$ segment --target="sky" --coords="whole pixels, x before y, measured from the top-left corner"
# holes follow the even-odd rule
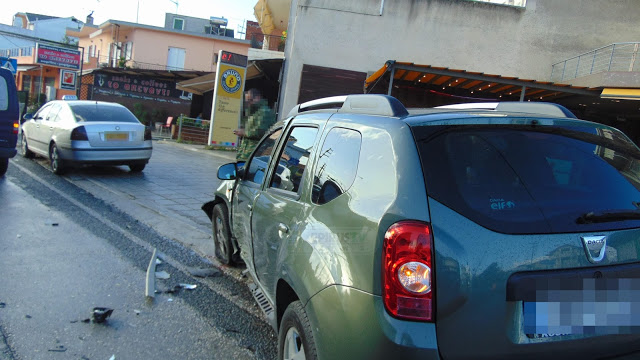
[[[173,13],[207,19],[212,16],[217,17],[224,17],[229,20],[228,28],[233,29],[238,37],[240,31],[239,26],[243,25],[245,20],[256,21],[253,12],[253,7],[258,0],[28,0],[24,1],[16,0],[2,0],[3,4],[0,19],[1,24],[11,25],[14,13],[26,12],[61,17],[68,17],[72,16],[84,22],[87,15],[93,11],[94,24],[98,25],[110,19],[130,22],[143,24],[155,26],[164,27],[165,13]]]

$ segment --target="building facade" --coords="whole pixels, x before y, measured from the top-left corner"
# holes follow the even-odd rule
[[[288,36],[285,52],[286,58],[279,113],[285,114],[305,96],[300,86],[306,82],[305,75],[320,68],[325,74],[333,69],[358,73],[358,81],[377,70],[387,61],[391,60],[505,76],[550,81],[553,64],[612,43],[640,40],[640,29],[637,25],[640,9],[636,0],[607,1],[603,0],[582,0],[568,1],[546,0],[499,1],[435,0],[399,0],[395,1],[367,0],[348,2],[337,0],[291,0],[288,12]],[[262,1],[277,8],[281,6],[282,0],[259,0],[256,9]],[[326,84],[340,90],[340,79],[335,77],[334,82]],[[278,14],[272,9],[271,18],[279,18]]]

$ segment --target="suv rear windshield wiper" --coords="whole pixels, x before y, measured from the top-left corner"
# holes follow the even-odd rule
[[[599,213],[591,212],[586,213],[577,218],[576,221],[577,224],[583,224],[598,223],[619,221],[628,220],[640,220],[640,210],[620,210],[616,211],[608,211]]]

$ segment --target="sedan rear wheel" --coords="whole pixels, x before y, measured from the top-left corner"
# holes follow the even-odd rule
[[[24,132],[22,132],[20,138],[20,143],[21,155],[26,158],[33,158],[35,154],[29,149],[26,138]]]
[[[131,172],[142,172],[144,169],[146,165],[147,164],[130,164],[129,167]]]
[[[63,161],[60,157],[59,151],[56,144],[52,143],[50,147],[49,156],[50,164],[52,172],[57,175],[62,175],[66,169]]]
[[[317,359],[317,355],[310,322],[304,309],[300,301],[293,301],[287,308],[283,316],[279,332],[278,341],[278,359],[287,360],[296,360]]]

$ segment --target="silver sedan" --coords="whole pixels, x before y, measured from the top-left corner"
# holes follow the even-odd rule
[[[53,173],[62,174],[69,166],[86,164],[109,165],[128,165],[132,172],[139,172],[144,169],[152,154],[152,141],[150,129],[146,128],[125,106],[115,103],[79,100],[81,101],[52,101],[47,103],[32,116],[26,115],[21,130],[21,154],[26,157],[32,157],[36,154],[47,157]]]

